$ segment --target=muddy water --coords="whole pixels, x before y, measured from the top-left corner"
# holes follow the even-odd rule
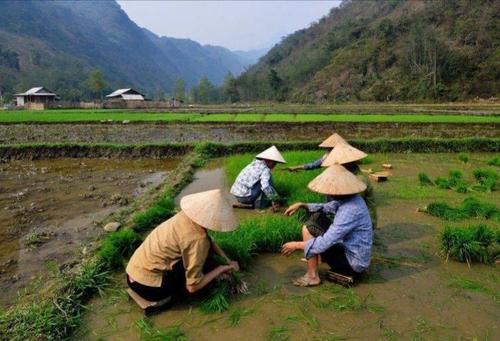
[[[129,203],[147,190],[161,183],[177,163],[177,160],[149,160],[71,159],[54,159],[56,160],[16,161],[0,164],[0,276],[1,304],[8,305],[17,292],[35,282],[40,282],[41,273],[48,275],[66,266],[71,266],[81,254],[85,245],[102,232],[102,228],[96,224],[112,213]]]
[[[154,328],[162,331],[177,325],[190,340],[248,340],[361,339],[366,340],[389,339],[461,339],[498,340],[500,336],[500,307],[498,299],[500,294],[500,272],[498,266],[474,265],[469,269],[466,264],[443,261],[438,254],[439,247],[438,236],[444,223],[439,219],[417,212],[417,208],[429,202],[429,198],[399,199],[408,182],[415,181],[417,173],[425,171],[432,177],[445,176],[449,168],[460,168],[468,175],[473,167],[481,166],[493,155],[477,154],[471,155],[471,166],[461,164],[456,158],[456,154],[388,154],[375,156],[376,163],[365,167],[373,167],[389,161],[393,165],[392,176],[387,183],[374,183],[379,203],[379,228],[376,233],[373,262],[368,275],[352,290],[360,305],[353,308],[345,298],[339,297],[339,292],[347,293],[336,285],[326,282],[317,288],[301,289],[289,285],[292,279],[302,274],[305,267],[298,254],[288,258],[273,254],[260,255],[256,257],[249,272],[245,275],[251,289],[250,293],[234,300],[228,313],[203,315],[195,305],[181,304],[150,318]],[[114,285],[103,298],[95,299],[90,306],[91,313],[87,317],[87,326],[78,336],[85,339],[128,340],[140,340],[141,332],[136,323],[143,316],[139,308],[129,301],[124,293],[123,274],[117,274]],[[186,188],[186,192],[208,189],[227,184],[219,163],[214,163],[199,173],[191,187]],[[455,283],[463,279],[472,280],[484,288],[480,290],[468,290],[457,288]],[[333,297],[336,301],[345,303],[336,309],[317,304]],[[237,325],[230,325],[230,315],[239,310],[245,312]],[[460,195],[453,192],[446,194],[449,199],[464,198]],[[498,205],[500,198],[496,196],[491,199]],[[322,265],[322,274],[327,269]]]

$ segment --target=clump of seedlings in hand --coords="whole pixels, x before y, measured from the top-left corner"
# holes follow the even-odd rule
[[[493,259],[493,255],[491,248],[494,243],[498,243],[498,232],[490,228],[483,224],[466,227],[456,227],[446,226],[440,237],[441,241],[441,252],[447,258],[445,259],[451,258],[461,262],[466,262],[470,265],[471,262],[491,263]]]
[[[500,212],[494,204],[482,202],[474,198],[470,197],[464,200],[458,207],[452,207],[446,203],[442,202],[435,202],[428,204],[424,211],[429,214],[441,218],[445,220],[454,221],[462,220],[467,218],[482,217],[486,219],[499,220],[500,218]]]

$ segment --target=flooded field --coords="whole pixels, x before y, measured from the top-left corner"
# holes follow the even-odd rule
[[[125,144],[153,142],[177,142],[175,143],[206,141],[230,143],[246,141],[311,141],[311,131],[317,136],[328,136],[333,130],[348,139],[369,138],[433,137],[449,138],[454,137],[460,138],[467,137],[498,137],[498,123],[481,124],[477,123],[441,123],[347,122],[304,122],[300,123],[278,122],[271,122],[261,123],[257,122],[187,123],[135,123],[127,124],[115,123],[109,124],[87,123],[73,123],[70,130],[68,124],[53,123],[47,124],[0,124],[0,143],[7,144],[71,142],[102,143],[116,143]]]
[[[0,289],[3,293],[0,297],[0,304],[9,307],[17,292],[33,285],[40,285],[53,273],[65,267],[73,265],[81,254],[86,252],[85,245],[104,230],[98,223],[114,212],[127,205],[149,189],[161,183],[178,162],[175,158],[171,160],[67,159],[52,159],[32,161],[12,161],[0,164]]]
[[[410,339],[463,339],[494,340],[500,338],[500,273],[498,265],[467,264],[444,260],[439,254],[439,234],[446,222],[416,210],[433,201],[443,199],[455,205],[463,200],[464,194],[435,188],[423,189],[418,185],[417,174],[424,171],[432,178],[448,175],[448,169],[460,169],[469,181],[474,167],[484,167],[493,154],[471,154],[469,163],[465,164],[457,159],[457,154],[373,154],[374,163],[362,167],[375,168],[389,161],[393,166],[389,182],[374,183],[377,198],[379,219],[372,264],[369,272],[355,288],[349,290],[325,281],[317,288],[295,288],[290,281],[302,274],[305,266],[299,253],[287,258],[274,254],[263,254],[255,257],[249,270],[244,275],[249,284],[250,293],[233,299],[228,312],[217,314],[202,314],[195,301],[177,305],[170,309],[145,319],[139,308],[129,300],[124,290],[126,286],[123,273],[117,273],[112,284],[102,297],[95,298],[90,304],[84,327],[76,336],[90,340],[137,340],[157,335],[185,335],[188,340],[269,340]],[[194,181],[181,195],[222,186],[229,189],[222,161],[216,160],[197,173]],[[477,196],[500,206],[500,197],[495,194],[484,193]],[[242,211],[240,218],[271,213]],[[454,224],[465,225],[483,221],[476,218]],[[494,221],[488,221],[488,225],[499,225]],[[323,264],[322,273],[327,269]]]

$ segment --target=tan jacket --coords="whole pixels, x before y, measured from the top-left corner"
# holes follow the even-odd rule
[[[202,270],[210,249],[211,245],[205,229],[195,223],[191,220],[181,211],[171,218],[161,224],[153,230],[136,250],[128,263],[126,270],[127,274],[135,281],[146,286],[159,287],[162,285],[162,277],[165,272],[172,269],[177,262],[182,260],[185,269],[187,285],[194,285],[199,283],[204,277]]]

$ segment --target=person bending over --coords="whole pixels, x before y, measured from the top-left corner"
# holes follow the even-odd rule
[[[277,163],[286,163],[286,162],[276,147],[272,146],[263,152],[257,155],[255,159],[240,172],[233,185],[230,192],[242,206],[257,208],[266,208],[270,203],[275,211],[279,208],[278,200],[279,196],[273,186],[272,175],[271,171],[275,167]]]
[[[326,149],[325,153],[322,157],[318,159],[305,164],[288,167],[287,170],[294,172],[300,170],[312,170],[317,169],[321,167],[323,162],[329,154],[334,148],[337,144],[342,142],[347,143],[341,136],[336,133],[334,133],[320,144],[319,147]]]
[[[180,204],[182,210],[174,216],[161,224],[153,230],[135,251],[126,268],[127,285],[140,296],[150,301],[175,301],[189,294],[196,293],[207,286],[222,274],[232,270],[239,271],[238,263],[229,259],[218,245],[210,239],[207,233],[207,229],[224,232],[233,231],[236,225],[231,207],[224,197],[221,191],[219,189],[188,195],[182,198]],[[216,265],[212,257],[214,252],[226,260],[228,265]]]
[[[334,220],[328,227],[326,224],[304,225],[302,229],[303,240],[285,243],[282,247],[282,254],[287,256],[298,250],[303,250],[307,261],[307,270],[305,275],[295,280],[294,284],[298,286],[313,286],[321,283],[318,271],[319,256],[331,267],[331,271],[347,276],[356,277],[366,270],[370,265],[373,234],[371,221],[366,204],[359,194],[365,190],[366,186],[342,166],[337,164],[330,167],[312,181],[308,186],[312,190],[329,196],[331,199],[328,203],[316,204],[295,203],[285,211],[285,215],[291,215],[302,208],[306,209],[312,212],[321,211],[334,214]]]

